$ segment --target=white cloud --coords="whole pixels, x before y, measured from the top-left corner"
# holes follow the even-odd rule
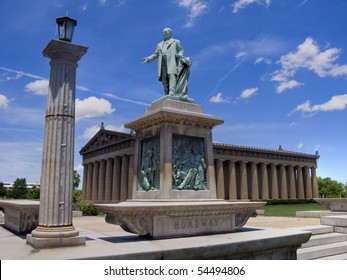
[[[282,68],[273,73],[272,81],[280,82],[276,92],[280,93],[287,89],[290,89],[303,84],[292,79],[296,74],[299,69],[307,69],[312,71],[320,77],[325,77],[330,76],[335,77],[343,75],[347,77],[347,64],[343,65],[335,64],[335,62],[338,58],[341,51],[336,48],[331,48],[321,51],[320,48],[314,40],[310,37],[307,37],[303,43],[298,46],[295,52],[291,52],[281,57],[279,62]]]
[[[25,91],[31,92],[37,95],[47,95],[48,91],[49,80],[45,79],[42,79],[31,82],[25,86]]]
[[[108,1],[109,0],[99,0],[99,4],[102,6],[106,6]]]
[[[9,102],[8,98],[4,95],[0,94],[0,108],[6,109],[7,108],[8,108],[10,100]]]
[[[94,96],[92,96],[83,100],[77,99],[76,100],[76,120],[79,120],[87,118],[91,118],[105,115],[106,114],[110,114],[116,110],[112,108],[112,104],[107,100],[102,98],[98,98]]]
[[[208,4],[204,1],[196,0],[179,0],[178,2],[178,6],[181,7],[186,8],[189,12],[187,20],[185,24],[185,27],[190,28],[194,25],[197,18],[201,16],[204,12],[205,13],[208,8]]]
[[[304,145],[303,143],[299,143],[297,146],[297,148],[301,149]]]
[[[239,52],[235,55],[236,60],[237,59],[238,60],[243,57],[246,56],[247,56],[247,52],[241,51]]]
[[[34,74],[28,73],[21,71],[15,70],[0,66],[0,70],[1,70],[5,72],[4,77],[5,75],[5,81],[16,80],[17,80],[23,77],[23,76],[36,79],[44,79],[44,78]],[[10,74],[15,74],[15,76],[10,76]]]
[[[347,106],[347,94],[342,94],[344,95],[338,95],[334,96],[328,101],[322,104],[312,106],[310,101],[308,100],[305,102],[297,106],[295,110],[292,112],[302,111],[300,112],[307,113],[315,113],[321,111],[325,111],[344,110]]]
[[[256,86],[255,88],[251,88],[243,90],[240,96],[240,98],[245,99],[249,98],[257,93],[258,89]]]
[[[222,93],[218,92],[220,93],[217,93],[217,95],[213,96],[210,98],[210,102],[215,103],[230,103],[230,101],[226,98],[223,97]]]
[[[238,0],[232,5],[233,9],[233,13],[237,13],[240,10],[245,8],[249,5],[255,3],[269,7],[271,3],[271,0]]]
[[[90,89],[84,86],[76,85],[76,89],[83,91],[90,91]]]
[[[263,57],[258,57],[255,61],[254,65],[255,64],[263,63],[268,64],[272,64],[272,63],[271,59],[270,59]]]
[[[83,12],[87,10],[88,6],[88,5],[86,2],[84,5],[83,3],[80,7],[80,10]]]
[[[291,80],[289,81],[284,81],[280,83],[276,89],[277,94],[278,93],[281,93],[286,90],[289,89],[291,89],[299,86],[303,84],[295,80]]]

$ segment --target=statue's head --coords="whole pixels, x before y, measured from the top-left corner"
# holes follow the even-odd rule
[[[171,38],[172,36],[172,30],[169,28],[164,28],[163,31],[164,39],[167,40]]]

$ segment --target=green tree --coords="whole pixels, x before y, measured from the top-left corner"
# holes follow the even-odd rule
[[[7,195],[7,190],[4,185],[3,182],[0,182],[0,197],[6,197]]]
[[[78,187],[81,181],[80,178],[80,176],[76,170],[74,170],[73,188],[73,208],[74,210],[78,210],[79,209],[79,205],[81,198],[82,193],[81,190],[78,189]]]
[[[347,192],[345,187],[343,183],[340,183],[330,178],[329,177],[325,178],[318,177],[317,180],[319,192],[320,197],[331,198],[347,197]]]
[[[33,186],[32,188],[28,188],[27,191],[26,198],[29,199],[39,199],[40,197],[40,188],[37,186]]]
[[[17,178],[14,183],[13,186],[11,193],[11,198],[18,199],[25,199],[26,197],[27,192],[27,188],[26,179],[24,178]]]

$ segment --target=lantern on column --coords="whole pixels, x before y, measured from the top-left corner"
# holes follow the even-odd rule
[[[70,42],[72,41],[73,34],[74,30],[74,27],[77,26],[77,21],[67,16],[62,17],[56,18],[56,22],[58,27],[58,36],[59,40]]]

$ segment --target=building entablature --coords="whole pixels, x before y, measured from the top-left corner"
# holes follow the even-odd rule
[[[214,159],[237,161],[250,162],[262,163],[266,164],[285,165],[300,166],[317,167],[317,160],[319,157],[318,153],[314,154],[309,154],[280,150],[265,149],[259,148],[242,146],[222,144],[218,143],[214,143],[213,146]]]

